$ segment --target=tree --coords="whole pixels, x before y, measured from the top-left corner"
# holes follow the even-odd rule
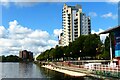
[[[55,59],[53,60],[59,60],[61,58],[66,57],[67,60],[69,57],[75,58],[82,57],[87,57],[87,56],[91,57],[95,57],[99,54],[100,54],[102,49],[101,48],[102,42],[101,44],[100,38],[101,37],[95,34],[90,34],[92,35],[82,35],[74,41],[68,44],[70,45],[62,47],[57,45],[55,48],[52,48],[49,50],[44,51],[42,54],[39,55],[37,59],[41,60],[45,60],[48,59],[48,56],[50,60],[53,59],[51,60]]]
[[[87,37],[84,42],[84,49],[83,47],[84,56],[95,57],[97,53],[97,50],[96,49],[98,48],[98,44],[101,44],[100,37],[99,36],[95,34],[92,34],[88,36]]]
[[[5,57],[3,54],[2,58],[2,62],[19,62],[20,60],[20,58],[18,56],[14,55],[10,55]]]
[[[63,48],[61,47],[56,46],[55,51],[56,57],[59,61],[60,57],[61,59],[63,55]]]
[[[82,35],[76,39],[72,44],[72,49],[73,55],[75,55],[77,57],[83,56],[83,52],[84,42],[86,38],[86,36],[84,35]]]
[[[105,43],[103,44],[104,46],[102,49],[102,53],[99,55],[98,56],[103,59],[107,59],[110,60],[110,38],[107,36],[105,40]],[[111,37],[112,49],[112,54],[114,58],[115,55],[115,50],[114,37],[114,33],[111,33]]]

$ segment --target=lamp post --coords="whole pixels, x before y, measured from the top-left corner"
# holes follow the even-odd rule
[[[63,61],[65,60],[65,52],[63,58],[64,58]]]
[[[78,51],[80,52],[81,55],[82,50]],[[79,61],[80,59],[80,55],[78,59]]]
[[[72,52],[70,52],[70,57],[71,55],[70,59],[71,61],[72,56]]]
[[[52,57],[52,63],[53,61],[53,55]]]

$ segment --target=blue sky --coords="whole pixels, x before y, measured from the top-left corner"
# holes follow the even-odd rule
[[[39,2],[33,3],[27,2],[29,3],[12,2],[10,2],[2,6],[2,25],[0,25],[0,53],[2,53],[6,55],[9,54],[13,54],[17,55],[19,51],[24,49],[31,50],[36,54],[41,52],[52,47],[54,47],[57,43],[58,45],[58,41],[57,37],[62,27],[62,8],[64,4],[64,2],[45,2],[47,3]],[[109,28],[114,27],[118,25],[118,7],[117,3],[101,2],[67,2],[66,4],[71,6],[73,5],[74,6],[77,4],[81,5],[83,10],[82,11],[87,14],[86,15],[91,17],[91,27],[92,33],[99,33],[97,32],[103,31]],[[4,43],[6,44],[1,44]]]
[[[9,7],[2,7],[2,20],[3,26],[8,27],[8,23],[13,20],[16,20],[21,24],[30,28],[35,29],[40,29],[48,31],[51,35],[52,33],[52,31],[56,28],[60,29],[62,24],[62,8],[64,3],[61,3],[58,2],[54,3],[42,3],[30,4],[30,6],[17,6],[13,4],[15,3],[11,3]],[[98,31],[99,28],[104,29],[108,29],[106,28],[112,27],[117,25],[117,18],[115,19],[110,18],[112,17],[105,18],[101,17],[102,15],[107,14],[111,12],[114,15],[116,15],[118,11],[117,10],[117,4],[113,4],[102,2],[80,2],[78,3],[73,2],[69,3],[65,3],[69,5],[73,5],[80,4],[82,6],[83,12],[85,12],[88,16],[90,12],[94,12],[98,15],[96,16],[91,16],[92,26],[92,30]]]

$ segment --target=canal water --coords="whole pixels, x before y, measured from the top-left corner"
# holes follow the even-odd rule
[[[2,74],[0,74],[3,79],[1,80],[20,80],[18,79],[23,80],[23,79],[27,80],[31,80],[29,79],[34,80],[101,80],[103,79],[99,79],[92,77],[88,76],[84,77],[73,77],[65,74],[50,70],[43,68],[38,65],[35,64],[31,62],[32,63],[17,63],[7,62],[3,62],[5,63],[0,63],[1,66],[2,64]]]

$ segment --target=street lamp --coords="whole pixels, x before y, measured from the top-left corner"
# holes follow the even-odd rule
[[[64,58],[63,61],[65,60],[65,52],[63,58]]]
[[[72,57],[72,52],[70,52],[70,57],[71,55],[70,61]]]
[[[82,50],[78,51],[80,52],[81,55]],[[79,61],[80,59],[80,55],[78,59]]]
[[[81,49],[80,52],[81,54]]]

